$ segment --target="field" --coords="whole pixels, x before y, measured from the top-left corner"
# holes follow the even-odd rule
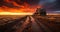
[[[16,19],[19,19],[25,16],[19,15],[0,15],[0,25],[3,25],[7,23],[8,22],[12,22]]]
[[[36,23],[40,24],[39,25],[43,30],[43,32],[60,32],[60,15],[53,15],[41,16],[36,15],[36,17],[34,14],[33,18],[34,16],[34,20],[35,18],[36,20],[35,19]],[[38,32],[40,32],[39,30]],[[36,27],[36,26],[35,25],[35,27]]]
[[[29,16],[21,15],[0,15],[0,32],[60,32],[60,15],[49,15],[45,16],[33,15],[27,15]]]

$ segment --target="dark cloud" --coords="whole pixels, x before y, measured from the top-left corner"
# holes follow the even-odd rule
[[[3,0],[0,0],[0,8],[2,6],[13,7],[15,7],[10,3],[8,3]]]
[[[57,0],[56,3],[57,4],[52,7],[53,8],[57,10],[60,10],[60,0]]]
[[[26,5],[23,3],[26,3],[32,6],[32,5],[35,6],[33,5],[38,5],[39,4],[43,6],[43,8],[47,8],[45,9],[50,10],[56,11],[54,10],[60,10],[60,0],[10,0],[14,2],[15,2],[20,5]],[[5,2],[4,0],[0,0],[0,7],[5,6],[12,8],[17,8],[15,7],[19,8],[16,6],[15,6],[11,3]]]
[[[2,6],[4,2],[4,0],[0,0],[0,6]]]
[[[19,4],[23,4],[25,2],[29,4],[38,4],[40,0],[21,0],[19,1],[15,0],[15,2],[17,2]]]
[[[15,2],[20,5],[26,5],[23,3],[26,3],[30,5],[37,5],[38,4],[40,0],[11,0],[11,1]],[[0,0],[0,7],[3,6],[12,7],[16,7],[11,3],[9,3],[3,0]]]
[[[47,1],[46,2],[48,3],[43,4],[44,8],[48,9],[46,10],[55,11],[60,11],[60,0],[56,0],[54,1],[49,1],[51,2]]]

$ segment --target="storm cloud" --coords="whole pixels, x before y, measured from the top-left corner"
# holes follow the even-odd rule
[[[38,4],[40,0],[0,0],[0,8],[2,6],[13,7],[17,7],[13,5],[12,2],[14,2],[18,4],[19,5],[26,5],[23,3],[27,3],[29,5],[37,5]]]
[[[60,11],[60,0],[41,0],[39,4],[43,6],[43,8],[46,8],[49,12],[49,10],[52,11]]]
[[[12,8],[14,8],[18,7],[16,8],[20,7],[15,5],[15,7],[12,2],[14,2],[21,6],[23,5],[24,7],[24,5],[28,4],[28,5],[32,6],[37,5],[42,5],[43,7],[41,8],[46,8],[48,10],[55,11],[56,10],[60,10],[60,0],[0,0],[0,7],[5,6]],[[25,3],[26,3],[26,4],[25,4]]]

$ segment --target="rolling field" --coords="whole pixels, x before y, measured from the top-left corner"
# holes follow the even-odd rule
[[[0,15],[0,25],[3,25],[9,22],[13,22],[15,19],[19,19],[23,17],[24,17],[26,16],[18,15]]]
[[[49,15],[45,16],[33,15],[26,16],[24,15],[25,16],[21,15],[12,15],[14,16],[10,15],[1,15],[0,18],[0,32],[60,32],[60,15]]]

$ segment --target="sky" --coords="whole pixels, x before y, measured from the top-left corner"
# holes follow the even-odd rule
[[[42,8],[45,8],[47,11],[60,11],[60,0],[0,0],[0,7],[5,6],[9,7],[9,8],[19,8],[20,6],[23,6],[27,4],[31,6],[35,6],[35,5],[42,5],[43,7]],[[12,2],[17,3],[18,5],[20,5],[20,6],[14,5],[12,4]],[[25,4],[25,3],[27,3]]]

